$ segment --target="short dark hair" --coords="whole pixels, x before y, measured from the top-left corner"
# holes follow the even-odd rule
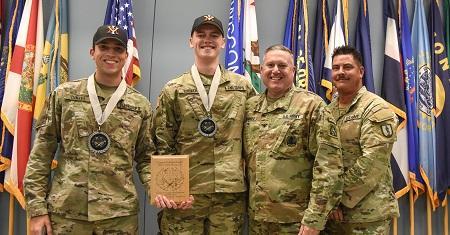
[[[346,46],[341,46],[334,49],[332,56],[332,61],[336,55],[352,55],[355,61],[356,61],[360,64],[358,65],[363,65],[362,61],[362,57],[360,52],[355,48],[351,46],[345,45]]]
[[[293,56],[293,52],[288,48],[285,46],[281,44],[276,44],[274,45],[273,45],[269,47],[265,50],[264,55],[271,51],[277,51],[275,50],[283,51],[287,52]]]

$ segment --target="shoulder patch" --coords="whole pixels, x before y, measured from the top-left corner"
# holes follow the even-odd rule
[[[387,123],[386,123],[382,125],[381,124],[381,129],[382,133],[385,137],[389,137],[388,138],[392,136],[394,132],[391,124]]]

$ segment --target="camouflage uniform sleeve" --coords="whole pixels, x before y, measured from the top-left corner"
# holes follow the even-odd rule
[[[154,142],[156,146],[156,151],[161,155],[165,154],[169,155],[176,154],[176,140],[175,138],[178,131],[178,125],[176,121],[175,110],[174,111],[175,103],[174,98],[170,96],[169,92],[167,87],[165,87],[158,98],[155,116],[154,118],[153,127],[154,132],[153,134],[154,138]]]
[[[44,110],[36,124],[36,132],[34,144],[27,165],[24,180],[24,192],[26,203],[27,214],[31,217],[48,214],[46,198],[49,186],[48,183],[51,171],[51,164],[59,142],[60,141],[61,105],[59,98],[63,96],[61,90],[57,89],[48,97]]]
[[[151,160],[151,156],[155,151],[155,146],[152,139],[152,108],[150,102],[148,107],[145,111],[141,127],[138,134],[135,153],[136,169],[139,175],[141,181],[149,190],[150,174],[151,168],[150,164]]]
[[[246,78],[245,82],[246,80],[247,88],[247,99],[256,95],[256,92],[251,83]]]
[[[339,134],[337,130],[335,121],[325,104],[322,103],[315,111],[314,117],[310,127],[309,140],[309,147],[311,154],[315,156],[313,168],[313,174],[309,205],[304,214],[302,224],[321,231],[324,227],[329,213],[339,201],[342,194],[343,183],[342,176],[343,168],[342,155]]]
[[[342,203],[347,207],[352,208],[356,205],[376,186],[380,179],[386,172],[390,163],[390,156],[393,145],[396,139],[397,118],[393,112],[387,107],[380,107],[381,105],[375,107],[363,121],[361,128],[361,133],[360,144],[362,152],[362,156],[358,158],[354,164],[344,174],[344,191]]]

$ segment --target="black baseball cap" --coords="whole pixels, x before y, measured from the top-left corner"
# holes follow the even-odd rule
[[[214,16],[210,15],[204,15],[195,19],[194,23],[193,24],[191,32],[191,36],[192,36],[193,32],[197,30],[198,27],[205,24],[209,24],[214,26],[221,32],[222,36],[224,36],[224,32],[222,24],[220,20]]]
[[[127,33],[120,27],[113,25],[103,25],[99,27],[94,35],[93,40],[93,44],[95,45],[107,39],[114,39],[120,43],[124,48],[127,48],[127,41],[128,41],[127,37]]]

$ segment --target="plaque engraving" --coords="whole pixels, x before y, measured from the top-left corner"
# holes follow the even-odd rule
[[[153,155],[151,161],[151,203],[154,204],[154,200],[157,195],[163,195],[176,202],[186,201],[189,197],[189,155]]]

